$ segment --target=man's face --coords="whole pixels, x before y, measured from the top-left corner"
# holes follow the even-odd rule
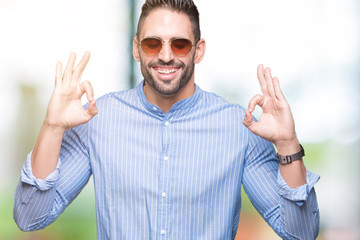
[[[191,22],[186,14],[162,8],[152,10],[144,21],[139,37],[139,43],[145,38],[153,37],[158,38],[164,41],[161,51],[155,55],[150,55],[146,53],[138,46],[139,55],[141,66],[141,70],[147,84],[151,87],[158,93],[162,95],[171,96],[176,94],[186,85],[191,81],[193,84],[195,45],[186,56],[178,56],[171,51],[170,41],[175,38],[183,38],[188,39],[194,44],[195,39],[193,35]]]

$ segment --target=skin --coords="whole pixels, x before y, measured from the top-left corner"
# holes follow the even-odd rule
[[[163,8],[159,8],[152,11],[145,20],[139,36],[140,40],[146,37],[158,37],[166,41],[158,55],[150,56],[146,55],[139,46],[137,37],[133,39],[133,54],[135,59],[141,63],[141,68],[145,78],[144,92],[148,101],[160,107],[165,114],[177,102],[191,96],[195,92],[194,77],[194,64],[201,62],[204,56],[206,44],[204,39],[200,39],[196,46],[192,48],[188,55],[180,57],[172,53],[169,42],[171,39],[180,37],[189,39],[194,42],[194,37],[188,16],[182,13]],[[86,52],[78,65],[75,67],[76,54],[71,52],[69,60],[64,72],[62,72],[62,65],[59,61],[56,67],[55,88],[49,104],[47,113],[32,155],[31,162],[34,176],[43,179],[55,170],[58,160],[63,133],[68,129],[86,123],[97,114],[96,102],[94,98],[93,89],[88,81],[80,83],[81,76],[90,58],[90,54]],[[296,136],[294,120],[289,106],[281,91],[278,79],[272,76],[270,68],[264,69],[263,65],[258,65],[257,76],[261,87],[262,95],[256,95],[249,103],[243,123],[247,128],[255,134],[274,143],[280,155],[289,155],[300,151],[299,142]],[[306,171],[302,160],[286,165],[280,165],[280,171],[284,179],[291,188],[295,188],[306,183]],[[256,105],[261,106],[263,113],[258,122],[254,122],[251,114],[254,110]],[[84,93],[90,104],[87,110],[83,108],[80,99]],[[173,73],[169,74],[159,73],[159,69],[164,70],[177,70]]]

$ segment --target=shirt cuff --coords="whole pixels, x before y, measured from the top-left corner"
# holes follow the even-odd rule
[[[55,170],[51,173],[44,179],[37,179],[33,174],[31,166],[31,157],[32,153],[31,151],[28,155],[26,160],[23,166],[21,174],[21,181],[30,185],[36,186],[38,189],[44,191],[49,189],[53,187],[58,179],[59,177],[61,161],[59,160]]]
[[[278,174],[279,194],[283,197],[291,201],[295,201],[298,206],[302,206],[303,204],[307,199],[311,191],[316,183],[320,178],[320,176],[311,172],[307,170],[306,171],[306,184],[305,184],[294,189],[291,189],[287,184],[283,178],[279,169]]]

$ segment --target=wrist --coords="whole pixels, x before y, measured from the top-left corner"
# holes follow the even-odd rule
[[[290,139],[278,141],[275,143],[274,143],[276,148],[279,155],[290,155],[300,151],[300,144],[296,136],[295,137]]]
[[[45,119],[43,123],[42,127],[45,131],[50,132],[57,135],[63,135],[64,133],[67,129],[64,128],[51,123]]]

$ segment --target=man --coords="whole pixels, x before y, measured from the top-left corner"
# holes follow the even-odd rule
[[[306,171],[302,160],[303,152],[295,133],[294,122],[290,109],[280,89],[278,79],[272,77],[270,69],[259,65],[257,72],[263,95],[257,95],[250,101],[248,111],[237,105],[230,104],[214,94],[203,91],[194,83],[194,64],[201,62],[205,52],[205,40],[200,37],[198,10],[191,0],[148,0],[143,6],[136,35],[133,40],[133,55],[141,64],[141,70],[145,80],[134,89],[105,95],[96,101],[93,97],[93,90],[89,82],[80,83],[81,75],[90,57],[88,52],[74,69],[75,53],[71,54],[63,74],[61,62],[57,64],[55,87],[41,131],[34,149],[25,162],[15,198],[14,218],[20,228],[27,231],[44,228],[58,217],[79,193],[92,173],[95,189],[98,239],[233,239],[236,233],[241,205],[241,183],[257,210],[278,234],[285,239],[316,239],[319,226],[319,215],[314,187],[319,177]],[[256,105],[262,106],[263,114],[257,123],[251,115]],[[85,93],[89,102],[84,109],[81,105],[80,98]],[[275,143],[279,156],[280,164],[271,143]]]

